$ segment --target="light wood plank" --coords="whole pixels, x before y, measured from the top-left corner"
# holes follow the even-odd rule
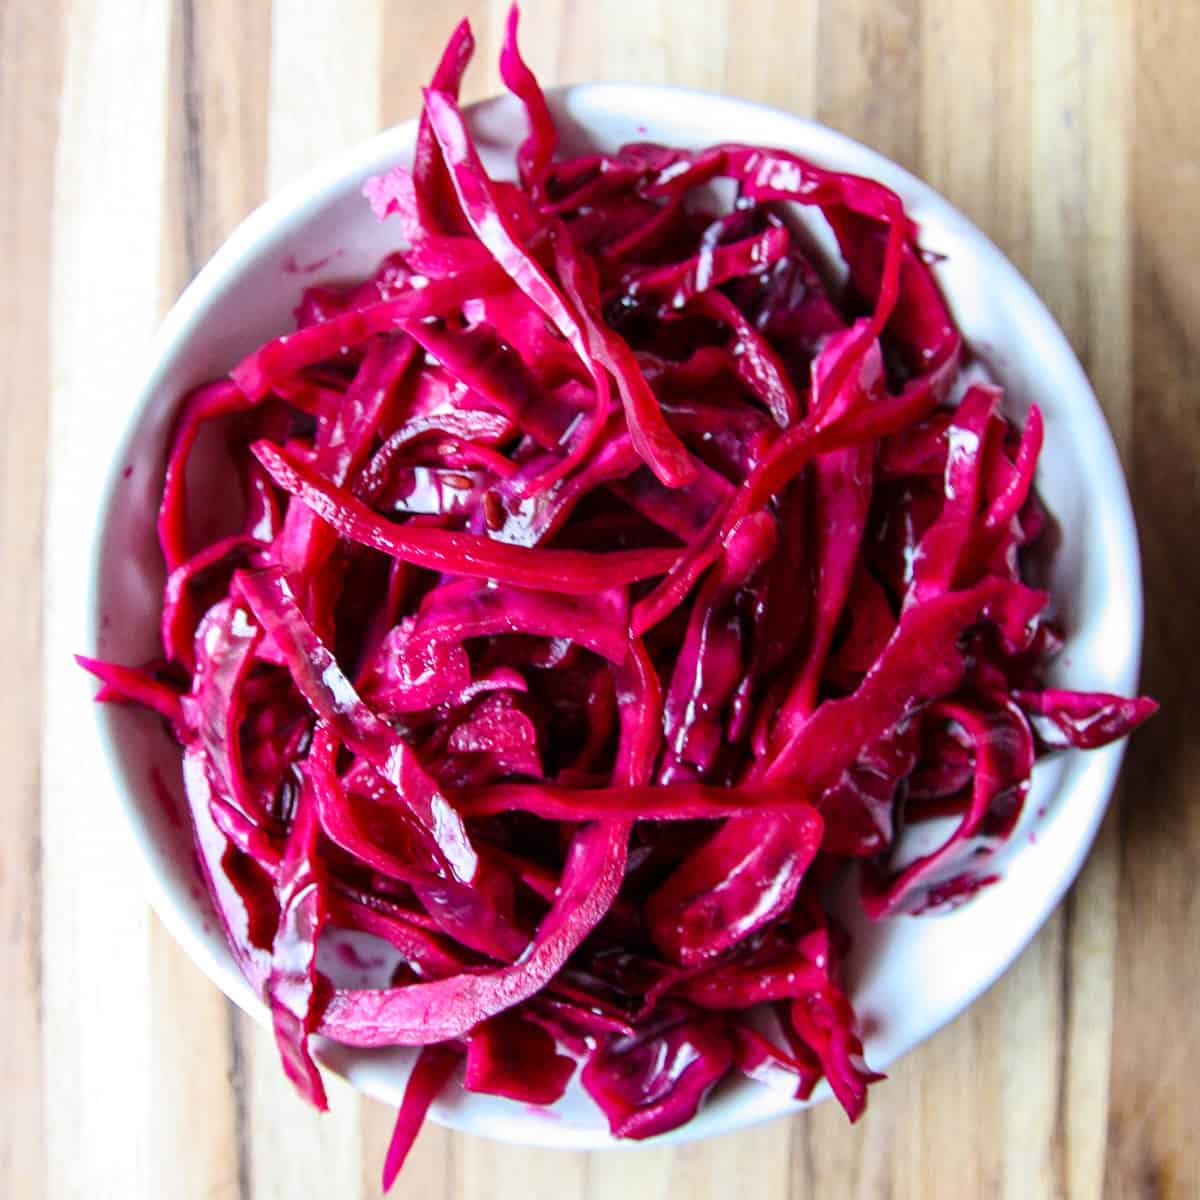
[[[248,1106],[251,1133],[248,1170],[250,1196],[257,1200],[322,1200],[334,1194],[341,1200],[355,1200],[377,1194],[378,1190],[365,1187],[360,1166],[364,1157],[359,1122],[360,1103],[357,1094],[343,1081],[325,1073],[330,1111],[321,1114],[303,1101],[283,1074],[272,1032],[239,1015],[247,1062]]]
[[[640,1200],[667,1200],[675,1194],[672,1190],[675,1180],[672,1151],[648,1147],[622,1147],[612,1152],[591,1155],[587,1163],[586,1200],[614,1200],[625,1197],[636,1197]]]
[[[430,1121],[426,1121],[405,1163],[400,1180],[393,1190],[393,1195],[433,1200],[450,1199],[467,1195],[462,1188],[460,1156],[468,1137],[448,1130]],[[368,1198],[378,1193],[381,1175],[396,1116],[394,1109],[365,1098],[361,1102],[361,1122],[363,1154],[361,1166],[362,1194]]]
[[[723,83],[725,38],[732,9],[731,0],[701,0],[690,4],[683,0],[669,0],[631,5],[618,0],[607,0],[604,7],[606,35],[604,77],[639,82],[658,82],[719,91]]]
[[[163,253],[164,300],[169,304],[244,217],[263,200],[266,192],[266,164],[271,52],[271,3],[262,1],[248,4],[235,0],[174,0],[172,11],[172,67],[169,82],[170,119],[167,176],[167,216]]]
[[[223,0],[197,5],[190,0],[177,0],[171,11],[171,68],[168,80],[167,159],[161,263],[162,307],[166,310],[238,222],[262,199],[265,186],[267,79],[263,69],[270,57],[269,6]],[[154,1182],[154,1194],[166,1195],[184,1179],[185,1194],[242,1197],[249,1195],[252,1128],[240,1025],[234,1007],[196,968],[156,920],[150,928],[150,961],[158,989],[154,1014],[156,1041],[169,1042],[182,1021],[190,1031],[187,1039],[178,1039],[179,1074],[188,1081],[188,1110],[181,1113],[168,1104],[154,1110],[156,1138],[182,1126],[191,1131],[175,1162],[163,1164],[167,1177]]]
[[[90,688],[70,659],[85,630],[81,535],[91,528],[96,499],[74,486],[77,464],[94,455],[111,456],[118,432],[102,397],[120,395],[133,384],[129,368],[150,339],[159,316],[158,259],[166,129],[167,12],[165,3],[129,4],[127,21],[115,21],[111,9],[79,1],[64,7],[65,38],[50,304],[51,440],[55,453],[48,472],[42,837],[44,846],[43,897],[46,1194],[54,1199],[84,1195],[138,1196],[148,1194],[152,1182],[170,1178],[163,1165],[186,1136],[187,1080],[177,1070],[176,1045],[152,1038],[157,990],[149,951],[150,919],[132,846],[111,789],[81,775],[69,751],[75,730],[92,721]],[[175,1114],[169,1128],[155,1128],[153,1112],[160,1107]]]
[[[496,1200],[583,1200],[588,1166],[588,1155],[533,1148],[522,1148],[468,1135],[459,1135],[454,1154],[455,1173],[440,1182],[447,1200],[456,1195],[487,1196]]]
[[[272,7],[272,45],[270,79],[270,112],[267,184],[272,193],[314,167],[379,130],[379,48],[381,36],[381,5],[375,0],[357,0],[353,3],[339,3],[335,0],[274,0]]]
[[[724,83],[721,90],[805,116],[813,116],[817,106],[817,47],[820,4],[815,0],[764,0],[738,9],[735,18],[726,22]]]
[[[1031,121],[1030,105],[1031,37],[1030,0],[1016,0],[1006,5],[960,4],[939,0],[923,6],[921,28],[921,101],[918,173],[989,235],[1023,272],[1029,264]]]
[[[45,473],[46,397],[50,382],[47,359],[48,279],[44,268],[51,248],[51,213],[58,100],[61,85],[60,12],[53,4],[0,7],[0,46],[20,45],[31,62],[24,69],[11,59],[0,66],[0,173],[7,182],[0,196],[0,259],[5,263],[10,282],[0,295],[0,357],[8,365],[0,378],[0,558],[6,566],[0,573],[0,653],[9,683],[0,693],[0,760],[6,764],[5,827],[0,843],[0,955],[6,965],[4,989],[0,989],[0,1085],[12,1100],[0,1125],[0,1195],[39,1198],[44,1192],[41,1026],[41,858],[39,764],[34,748],[39,741],[42,697],[40,662],[43,605],[41,515]]]
[[[669,1195],[694,1197],[698,1200],[724,1200],[736,1180],[738,1191],[744,1188],[746,1195],[765,1200],[784,1200],[794,1193],[790,1175],[791,1155],[795,1126],[802,1118],[777,1120],[746,1130],[680,1146],[673,1151],[674,1165]]]
[[[468,101],[495,93],[499,87],[498,72],[490,49],[492,20],[490,5],[484,0],[471,0],[453,7],[384,5],[381,24],[379,77],[382,120],[385,125],[391,125],[414,116],[419,109],[422,87],[427,86],[448,38],[458,22],[465,17],[470,22],[478,45],[464,84],[462,99]],[[524,20],[525,26],[534,23],[528,11]]]
[[[920,107],[921,55],[921,8],[918,0],[851,0],[845,3],[820,5],[817,23],[816,115],[819,120],[868,144],[909,168],[915,164]]]
[[[242,1200],[244,1179],[240,1152],[239,1110],[231,1083],[234,1071],[229,1042],[229,1003],[215,986],[203,976],[152,913],[146,930],[149,1016],[145,1037],[154,1054],[150,1069],[146,1133],[151,1152],[148,1157],[145,1195],[183,1200],[200,1195],[217,1200]],[[92,1103],[106,1103],[99,1095]]]

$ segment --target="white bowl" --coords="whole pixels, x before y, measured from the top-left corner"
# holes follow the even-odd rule
[[[1051,585],[1070,635],[1053,677],[1064,686],[1129,693],[1137,683],[1142,615],[1139,557],[1129,499],[1112,441],[1093,393],[1062,332],[1027,283],[991,243],[939,195],[887,159],[820,125],[753,104],[692,91],[637,85],[586,85],[558,91],[548,97],[569,152],[648,139],[692,148],[727,139],[789,148],[827,167],[873,176],[898,191],[922,231],[922,244],[940,256],[936,274],[969,344],[1006,388],[1010,407],[1020,413],[1036,398],[1047,420],[1039,487],[1066,534]],[[266,203],[243,223],[182,295],[158,334],[143,383],[112,417],[129,425],[118,459],[78,485],[94,490],[99,514],[91,579],[90,627],[80,640],[101,656],[135,664],[158,653],[157,620],[162,572],[152,526],[171,416],[181,393],[223,372],[258,343],[287,329],[301,290],[323,279],[363,275],[396,245],[396,227],[378,223],[359,194],[365,178],[411,156],[415,127],[412,121],[369,140]],[[867,1027],[867,1058],[883,1068],[953,1018],[1005,970],[1046,919],[1078,872],[1100,822],[1124,751],[1120,745],[1085,754],[1072,751],[1038,765],[1023,824],[1004,853],[1002,881],[946,916],[894,919],[871,925],[846,904],[855,946],[849,969],[852,997]],[[178,753],[157,720],[127,707],[101,706],[78,751],[94,760],[96,778],[112,777],[148,871],[150,897],[157,913],[203,971],[243,1009],[265,1023],[266,1012],[233,963],[194,862],[178,785]],[[518,1143],[583,1149],[614,1145],[600,1114],[581,1091],[570,1092],[551,1113],[453,1089],[431,1112],[443,1124]],[[691,1123],[659,1140],[685,1140],[733,1129],[800,1107],[786,1094],[745,1080],[722,1088]],[[319,1057],[361,1090],[395,1106],[400,1100],[411,1052],[353,1050],[324,1044]],[[473,106],[467,114],[490,171],[508,175],[524,121],[516,103],[508,96]],[[176,807],[164,802],[153,780],[155,770],[173,787]],[[298,274],[295,263],[324,265]]]

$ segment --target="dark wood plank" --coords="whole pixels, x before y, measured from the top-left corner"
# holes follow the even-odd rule
[[[1131,743],[1120,829],[1121,877],[1107,1194],[1114,1197],[1193,1197],[1200,1194],[1200,1161],[1195,1140],[1200,1053],[1196,998],[1200,993],[1200,891],[1195,884],[1200,871],[1200,745],[1189,726],[1200,684],[1200,582],[1195,533],[1200,526],[1200,409],[1195,382],[1200,372],[1200,230],[1196,222],[1200,193],[1200,132],[1190,86],[1200,42],[1200,11],[1196,6],[1162,1],[1136,6],[1136,89],[1130,163],[1133,219],[1133,393],[1130,480],[1141,534],[1146,588],[1147,629],[1144,686],[1163,703],[1163,712]]]

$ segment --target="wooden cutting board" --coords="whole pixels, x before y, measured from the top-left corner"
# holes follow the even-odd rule
[[[819,118],[890,155],[942,190],[1002,246],[1046,298],[1087,366],[1124,453],[1144,540],[1149,612],[1146,684],[1166,709],[1132,747],[1121,794],[1077,887],[1016,966],[968,1013],[896,1067],[855,1129],[834,1106],[695,1146],[595,1155],[524,1151],[427,1127],[396,1192],[425,1200],[855,1197],[1195,1197],[1200,1195],[1200,887],[1200,744],[1186,719],[1197,714],[1200,492],[1200,123],[1194,99],[1200,8],[1194,0],[529,0],[522,27],[527,55],[547,83],[596,79],[663,81],[738,94]],[[444,38],[465,7],[481,42],[468,99],[494,92],[503,3],[399,0],[7,0],[0,8],[0,235],[2,239],[0,593],[0,739],[6,772],[0,856],[0,1097],[0,1197],[362,1198],[374,1195],[391,1115],[334,1083],[331,1115],[318,1119],[290,1094],[268,1037],[236,1012],[178,950],[145,906],[133,854],[102,780],[82,777],[70,750],[80,713],[67,614],[82,588],[81,512],[71,479],[106,420],[106,400],[128,390],[158,319],[191,276],[251,206],[331,153],[411,114]]]

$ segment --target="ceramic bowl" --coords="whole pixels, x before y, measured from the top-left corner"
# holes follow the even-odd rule
[[[634,85],[585,85],[557,91],[548,97],[569,153],[648,140],[694,148],[725,139],[785,147],[828,167],[875,177],[898,191],[922,231],[922,245],[939,256],[935,272],[971,348],[1006,389],[1009,409],[1020,414],[1036,399],[1047,421],[1038,488],[1065,532],[1050,586],[1070,636],[1053,676],[1059,685],[1128,693],[1136,684],[1141,640],[1140,571],[1134,524],[1119,461],[1101,411],[1069,344],[1038,297],[996,247],[938,194],[884,157],[823,126],[750,103],[685,90]],[[170,422],[178,399],[188,388],[224,372],[255,345],[290,328],[291,314],[304,287],[365,273],[396,245],[395,225],[377,223],[360,194],[364,179],[410,157],[416,125],[411,121],[367,141],[267,202],[242,224],[185,291],[162,326],[139,388],[113,400],[113,420],[127,427],[117,458],[77,484],[94,492],[98,517],[89,585],[91,628],[79,631],[80,647],[118,661],[137,662],[155,655],[162,569],[152,528]],[[1119,745],[1088,753],[1068,752],[1038,764],[1022,825],[1003,854],[1001,881],[949,915],[867,922],[845,904],[855,946],[849,966],[849,989],[864,1022],[869,1063],[882,1069],[944,1025],[996,980],[1045,921],[1077,874],[1103,815],[1123,752]],[[265,1022],[266,1012],[233,963],[195,866],[178,790],[178,753],[157,720],[130,708],[101,705],[79,748],[119,797],[146,868],[150,898],[159,916],[202,970],[243,1009]],[[549,1112],[451,1087],[431,1113],[442,1124],[519,1143],[581,1149],[614,1145],[600,1112],[576,1089]],[[660,1140],[686,1140],[733,1129],[798,1108],[788,1094],[744,1080],[720,1089],[692,1122]],[[395,1106],[400,1100],[411,1052],[350,1050],[325,1044],[318,1057],[363,1091]],[[508,176],[524,121],[516,103],[506,96],[471,107],[467,116],[491,172]]]

